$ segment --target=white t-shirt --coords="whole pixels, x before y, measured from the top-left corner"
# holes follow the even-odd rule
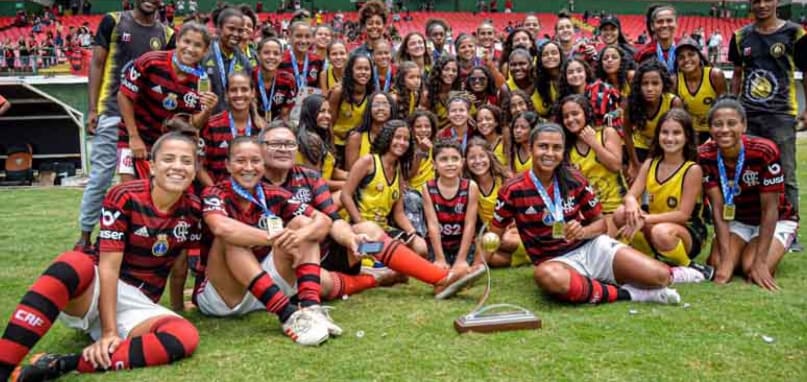
[[[717,34],[713,34],[710,38],[708,44],[710,48],[720,47],[722,44],[722,39],[723,41],[722,35]]]

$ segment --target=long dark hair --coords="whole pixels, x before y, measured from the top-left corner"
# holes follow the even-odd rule
[[[655,59],[651,59],[640,65],[633,79],[631,86],[631,92],[628,102],[629,120],[636,130],[643,128],[648,120],[644,97],[641,91],[641,85],[643,76],[648,73],[654,72],[658,72],[661,79],[663,87],[661,96],[663,100],[663,94],[671,91],[672,86],[672,82],[669,76],[666,67],[662,63]]]
[[[376,96],[381,95],[386,98],[390,105],[390,118],[387,120],[390,121],[397,119],[397,107],[395,102],[391,96],[388,92],[377,91],[372,94],[368,99],[368,106],[365,108],[361,123],[354,131],[361,133],[370,131],[373,121],[372,114],[373,110],[372,101]]]
[[[494,96],[497,95],[497,89],[495,84],[495,80],[490,70],[487,67],[479,65],[481,66],[474,66],[469,73],[469,75],[465,78],[464,85],[467,92],[474,93],[471,89],[471,84],[470,79],[474,71],[478,70],[483,72],[487,79],[488,86],[484,91],[484,97]],[[480,101],[483,105],[488,100],[484,99],[480,99],[477,96],[477,101]]]
[[[528,30],[522,27],[520,27],[513,30],[506,38],[503,44],[502,57],[508,58],[510,54],[513,50],[518,48],[513,46],[513,42],[514,38],[517,33],[526,33],[530,38],[531,45],[526,48],[532,57],[535,57],[537,53],[537,50],[534,43],[536,36],[532,36],[532,33]],[[503,62],[499,69],[501,70],[503,67]]]
[[[660,138],[661,126],[668,121],[674,121],[679,123],[683,128],[686,141],[683,148],[683,156],[685,161],[696,161],[698,156],[697,137],[692,123],[692,119],[687,111],[681,108],[672,108],[661,117],[655,130],[650,150],[650,156],[654,158],[664,158],[664,152],[659,143]]]
[[[413,57],[409,53],[407,49],[407,44],[410,39],[415,36],[421,37],[424,43],[424,47],[428,40],[421,33],[416,31],[412,31],[406,35],[403,39],[396,56],[398,62],[408,61],[412,61]],[[426,50],[423,57],[424,65],[427,67],[432,65],[431,57],[431,53]]]
[[[590,65],[584,60],[580,58],[574,57],[565,62],[561,67],[560,85],[559,93],[560,91],[560,97],[563,98],[569,95],[573,94],[573,88],[568,84],[567,73],[567,69],[571,64],[576,62],[581,64],[584,69],[586,76],[586,84],[589,84],[594,81],[593,72]]]
[[[320,153],[319,157],[324,157],[324,152],[334,152],[331,130],[328,128],[322,128],[318,126],[316,120],[322,106],[326,101],[324,96],[317,94],[313,94],[305,99],[302,106],[297,132],[297,139],[300,145],[299,149],[302,155],[306,157],[311,163],[317,163],[317,156],[313,149]],[[321,147],[314,147],[316,142],[312,142],[310,138],[310,133],[319,137]]]
[[[531,150],[541,133],[550,132],[559,133],[564,139],[564,151],[566,153],[562,162],[556,167],[555,172],[556,178],[558,179],[559,187],[563,201],[568,195],[569,190],[579,187],[580,183],[576,178],[568,160],[568,149],[567,151],[568,142],[566,142],[563,128],[559,125],[555,123],[541,123],[534,127],[530,134],[530,148]]]
[[[466,158],[464,168],[465,177],[477,181],[476,177],[470,170],[469,164],[467,160],[469,150],[473,147],[477,146],[482,148],[489,160],[490,164],[488,171],[495,181],[497,178],[503,181],[507,178],[508,171],[504,165],[500,163],[487,141],[482,138],[477,136],[468,141],[465,152],[462,157]]]
[[[427,118],[429,122],[431,127],[431,131],[429,139],[433,141],[437,133],[438,127],[437,117],[432,112],[425,110],[419,109],[412,113],[407,120],[412,136],[414,136],[414,125],[416,120],[422,117]]]
[[[553,41],[547,41],[538,48],[537,58],[537,62],[534,66],[535,76],[535,87],[541,97],[544,101],[547,108],[554,102],[551,97],[551,83],[552,79],[548,69],[544,68],[542,57],[544,50],[551,44],[558,48],[560,55],[560,64],[559,68],[563,67],[566,59],[558,43]],[[561,78],[564,76],[561,70]]]
[[[411,95],[411,91],[405,86],[405,79],[408,71],[411,70],[416,69],[420,72],[420,67],[415,63],[411,61],[405,61],[399,64],[392,88],[392,90],[396,92],[398,96],[398,115],[404,116],[409,113],[409,99]],[[424,82],[421,78],[421,84],[419,89],[415,93],[415,105],[419,105],[422,91],[425,87]]]
[[[368,56],[354,52],[350,54],[349,58],[344,70],[344,74],[342,82],[342,90],[340,96],[340,104],[345,101],[353,105],[360,103],[361,101],[356,102],[353,98],[354,92],[357,86],[354,77],[353,71],[355,64],[358,59],[366,59],[372,69],[372,61]],[[372,81],[368,81],[365,87],[365,98],[374,91],[374,85]]]
[[[511,113],[510,107],[512,103],[513,96],[519,96],[524,100],[527,105],[527,111],[535,112],[535,108],[530,96],[527,93],[520,89],[510,90],[510,95],[507,99],[507,101],[504,107],[504,116],[505,118],[504,123],[511,123],[515,117]]]
[[[599,52],[597,64],[596,76],[604,82],[608,83],[608,76],[603,67],[603,57],[608,49],[612,49],[616,51],[620,58],[620,66],[617,75],[617,84],[610,84],[618,90],[621,91],[627,81],[628,71],[633,64],[628,53],[623,49],[617,46],[606,46]]]
[[[555,112],[555,119],[557,123],[563,127],[565,138],[565,147],[567,154],[575,145],[578,138],[577,135],[568,130],[563,122],[563,116],[562,109],[565,104],[569,102],[573,102],[581,107],[584,113],[586,125],[591,126],[594,121],[594,112],[592,107],[584,95],[578,94],[572,94],[574,95],[569,95],[563,98],[558,102]]]
[[[442,83],[442,71],[449,63],[453,62],[457,67],[457,77],[451,85],[450,91],[453,90],[460,90],[461,86],[461,82],[459,78],[459,63],[455,56],[451,55],[442,55],[433,66],[429,74],[427,84],[429,105],[434,108],[438,101],[438,97]]]
[[[529,125],[531,130],[537,125],[539,121],[539,117],[537,113],[533,111],[526,111],[520,113],[516,116],[513,119],[510,123],[509,130],[510,128],[510,136],[513,137],[513,142],[510,148],[509,159],[509,163],[514,165],[515,163],[519,143],[515,142],[513,132],[516,120],[523,119],[527,121]],[[527,143],[530,144],[530,148],[532,143]]]
[[[371,152],[375,154],[382,155],[386,154],[389,150],[396,131],[401,128],[410,129],[405,121],[397,119],[393,119],[385,123],[379,134],[372,143]],[[413,136],[410,132],[409,143],[409,147],[402,157],[398,158],[398,163],[401,169],[402,176],[406,176],[409,172],[414,155],[414,147],[415,145]]]

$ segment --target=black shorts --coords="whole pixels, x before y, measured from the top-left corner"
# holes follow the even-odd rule
[[[686,255],[691,259],[695,259],[701,252],[706,237],[707,231],[705,226],[688,224],[685,227],[690,235],[692,244],[690,249]],[[648,245],[650,246],[656,259],[663,261],[664,258],[658,250],[647,240]]]
[[[322,244],[321,257],[320,265],[325,270],[351,275],[359,275],[361,268],[361,261],[356,261],[356,263],[351,265],[347,249],[328,238],[327,242]]]

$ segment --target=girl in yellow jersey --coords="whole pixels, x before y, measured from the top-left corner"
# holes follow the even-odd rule
[[[698,143],[703,143],[710,138],[709,132],[710,128],[707,119],[708,113],[713,103],[726,92],[727,86],[724,74],[720,69],[710,66],[706,58],[700,50],[694,40],[686,38],[680,41],[676,48],[676,71],[674,84],[676,93],[681,99],[685,108],[691,115],[694,128],[697,134]]]
[[[626,102],[631,92],[631,82],[636,72],[630,68],[631,59],[625,51],[616,46],[607,46],[600,51],[596,74],[599,79],[619,90],[622,100]]]
[[[534,69],[535,87],[536,93],[533,97],[533,101],[534,107],[541,117],[548,118],[551,113],[552,105],[557,101],[559,92],[558,92],[561,76],[561,68],[565,60],[561,52],[560,46],[556,42],[550,41],[545,43],[538,47],[537,63]]]
[[[420,68],[414,63],[409,60],[399,64],[394,83],[391,90],[391,94],[397,105],[398,109],[397,115],[402,117],[410,116],[417,108],[420,104],[420,100],[421,96],[424,92],[424,84]]]
[[[609,235],[613,237],[616,233],[616,228],[610,215],[619,207],[625,190],[620,171],[622,167],[622,141],[617,131],[612,127],[592,127],[593,115],[590,104],[583,95],[570,95],[560,101],[556,119],[562,122],[566,135],[566,148],[569,154],[569,162],[586,177],[601,202],[603,215],[606,215],[606,221]]]
[[[508,65],[510,73],[505,83],[501,88],[499,92],[499,99],[506,100],[512,97],[513,92],[519,90],[528,96],[527,102],[531,104],[533,109],[539,112],[541,116],[548,116],[550,111],[549,107],[551,103],[548,104],[543,101],[535,86],[535,81],[532,57],[528,51],[517,47],[509,56]]]
[[[340,85],[344,76],[346,64],[348,57],[347,49],[345,43],[339,40],[337,40],[330,43],[326,50],[328,63],[325,75],[321,75],[319,81],[320,81],[319,85],[324,94],[328,95],[332,89]]]
[[[432,154],[433,143],[437,132],[437,126],[436,117],[430,111],[418,110],[409,117],[410,132],[414,136],[415,152],[408,176],[409,180],[404,196],[404,209],[407,217],[413,225],[419,235],[426,237],[427,232],[423,207],[423,198],[420,191],[427,182],[435,178],[435,169]]]
[[[356,127],[350,134],[347,141],[345,152],[345,159],[346,167],[350,166],[354,163],[361,157],[370,153],[372,143],[377,137],[385,123],[395,118],[394,110],[396,109],[394,102],[388,93],[377,92],[368,98],[370,103],[368,108],[365,109],[361,124]]]
[[[405,215],[401,196],[404,190],[403,186],[405,182],[401,175],[407,173],[414,153],[414,141],[406,122],[399,120],[392,120],[386,123],[373,143],[372,154],[361,157],[352,166],[342,191],[341,200],[351,219],[352,223],[356,224],[365,221],[375,222],[394,238],[399,238],[420,255],[426,257],[428,252],[425,240],[417,234],[411,223]],[[394,223],[397,227],[390,226],[390,222]]]
[[[466,150],[465,172],[468,177],[477,183],[479,190],[478,209],[477,209],[480,225],[489,226],[492,220],[499,189],[508,177],[508,170],[498,162],[487,141],[475,136],[470,142]],[[476,249],[484,256],[488,265],[492,267],[514,267],[530,263],[516,228],[513,224],[502,237],[499,249],[494,253],[487,253],[480,248]]]
[[[334,200],[338,202],[338,196],[336,192],[340,191],[347,176],[346,171],[336,168],[330,129],[332,120],[330,110],[330,106],[323,96],[315,94],[307,97],[303,103],[297,133],[299,148],[295,160],[296,164],[308,166],[321,173],[329,188],[334,195]]]
[[[510,125],[515,117],[520,113],[528,111],[535,112],[533,104],[530,100],[530,98],[523,90],[516,89],[511,92],[509,97],[504,104],[503,108],[506,113],[502,122],[505,126]]]
[[[339,168],[348,169],[344,162],[344,154],[346,141],[350,132],[361,123],[368,97],[372,93],[373,85],[371,80],[372,76],[372,68],[370,60],[367,56],[353,53],[349,58],[345,69],[345,74],[340,87],[332,89],[328,99],[335,121],[332,128],[337,164]]]
[[[511,124],[511,135],[513,138],[513,143],[511,148],[509,161],[514,175],[520,174],[528,170],[532,169],[532,162],[531,151],[529,141],[530,132],[539,122],[539,117],[535,112],[527,111],[517,115]]]
[[[624,238],[632,238],[636,232],[641,232],[650,244],[653,250],[661,259],[674,265],[689,266],[700,271],[708,281],[712,279],[714,271],[710,266],[697,264],[691,261],[699,254],[706,235],[706,228],[702,220],[702,193],[703,171],[695,161],[697,157],[697,148],[695,135],[689,115],[685,110],[676,108],[671,110],[661,117],[651,145],[652,149],[650,158],[646,160],[639,171],[639,175],[624,199],[624,204],[617,210],[614,220]],[[647,212],[642,211],[639,199],[646,191],[649,195],[649,208]]]
[[[632,90],[629,98],[624,122],[625,142],[630,160],[627,173],[628,181],[632,183],[636,178],[639,166],[646,158],[660,117],[673,107],[682,107],[682,101],[671,92],[672,86],[666,67],[660,62],[656,60],[645,61],[639,68],[632,83]]]
[[[508,157],[505,153],[509,152],[509,147],[505,148],[505,146],[509,146],[505,141],[505,137],[502,132],[501,121],[501,109],[493,105],[485,104],[480,106],[477,112],[476,119],[477,135],[483,138],[492,149],[496,160],[506,168],[509,162]]]
[[[430,73],[426,85],[426,89],[421,99],[421,107],[432,112],[436,115],[439,130],[449,125],[448,115],[448,107],[447,102],[450,96],[449,92],[461,90],[461,82],[458,75],[458,63],[456,57],[449,55],[444,55],[439,58]]]

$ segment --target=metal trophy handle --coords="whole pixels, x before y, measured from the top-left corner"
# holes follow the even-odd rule
[[[485,267],[487,276],[487,285],[477,304],[472,311],[454,321],[454,326],[458,333],[465,333],[470,331],[483,333],[509,330],[540,329],[542,324],[541,320],[530,311],[522,307],[510,304],[496,304],[484,306],[490,294],[491,284],[490,269],[483,255],[478,253]],[[489,253],[494,252],[500,247],[500,237],[493,232],[486,232],[487,223],[481,227],[476,240],[477,248]],[[491,312],[502,308],[510,308],[515,310],[496,313]]]

